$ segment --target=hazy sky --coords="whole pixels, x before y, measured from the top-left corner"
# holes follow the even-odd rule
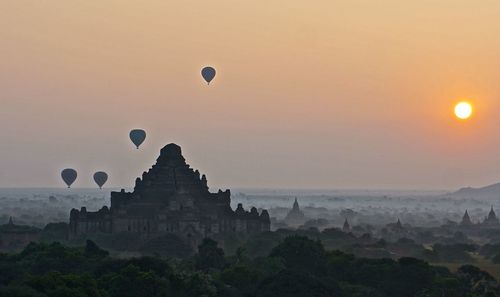
[[[104,170],[111,176],[107,186],[132,186],[135,178],[152,165],[163,145],[174,142],[182,146],[187,162],[207,175],[210,186],[222,187],[450,189],[468,185],[478,186],[500,181],[500,0],[338,1],[271,0],[267,1],[174,1],[2,0],[0,6],[0,187],[63,186],[58,172],[65,167],[73,167],[80,172],[76,187],[94,186],[91,177],[93,171]],[[474,102],[475,115],[463,123],[452,116],[453,105],[463,97]],[[135,150],[128,139],[128,131],[134,128],[145,128],[148,137],[141,150]],[[213,65],[219,72],[210,87],[205,85],[199,73],[204,65]]]

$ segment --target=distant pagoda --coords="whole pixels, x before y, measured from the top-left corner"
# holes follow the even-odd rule
[[[343,233],[344,232],[349,233],[351,230],[350,223],[349,225],[348,221],[346,217],[342,228]]]
[[[467,209],[464,214],[461,222],[460,225],[465,227],[470,226],[474,225],[473,224],[469,216],[468,211]]]
[[[12,215],[6,224],[0,225],[0,252],[7,252],[18,251],[22,249],[31,242],[35,242],[39,240],[39,237],[41,230],[35,227],[30,226],[26,225],[19,225],[15,224]]]
[[[484,219],[482,222],[480,222],[474,223],[471,219],[468,213],[468,210],[466,210],[459,225],[459,227],[467,228],[468,227],[472,228],[472,226],[474,231],[476,228],[491,229],[499,229],[500,227],[500,222],[495,213],[493,206],[492,205],[488,214]]]
[[[494,211],[493,207],[492,205],[490,211],[488,215],[483,222],[482,225],[487,226],[500,226],[499,221]]]
[[[290,210],[284,220],[286,224],[296,226],[303,224],[305,222],[305,218],[304,214],[300,209],[297,198],[296,197],[291,210]]]

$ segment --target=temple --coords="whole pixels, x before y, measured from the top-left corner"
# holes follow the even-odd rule
[[[473,225],[473,224],[468,213],[468,210],[466,210],[462,218],[462,220],[460,224],[461,226],[465,226],[465,227]]]
[[[343,233],[344,232],[349,233],[351,230],[350,223],[349,225],[348,221],[346,217],[342,228]]]
[[[0,252],[7,252],[20,251],[28,244],[39,239],[40,232],[41,230],[35,227],[24,225],[15,225],[11,216],[7,224],[0,225]]]
[[[482,222],[473,223],[469,215],[467,209],[465,212],[460,223],[459,224],[460,227],[465,228],[491,228],[496,229],[500,228],[500,222],[496,215],[496,214],[492,206],[488,214]]]
[[[306,220],[303,212],[301,211],[296,197],[292,208],[290,211],[289,211],[284,220],[286,224],[290,225],[291,226],[298,226],[303,224]]]
[[[488,215],[483,222],[483,225],[488,226],[500,226],[499,221],[493,209],[493,206],[492,206]]]
[[[106,205],[96,212],[88,212],[84,206],[80,210],[72,209],[70,213],[70,238],[93,233],[110,233],[133,232],[149,237],[170,233],[177,235],[193,244],[206,237],[219,237],[229,233],[254,233],[270,230],[270,220],[268,212],[264,210],[259,214],[254,206],[249,212],[244,210],[240,203],[234,212],[230,205],[231,199],[229,190],[210,193],[205,175],[200,176],[199,172],[192,169],[186,162],[178,145],[174,144],[169,144],[162,148],[156,163],[148,172],[144,172],[141,178],[137,178],[133,192],[111,192],[111,205],[109,209]]]

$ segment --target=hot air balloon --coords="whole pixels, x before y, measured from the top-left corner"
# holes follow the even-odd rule
[[[131,130],[129,136],[131,140],[136,146],[137,149],[139,149],[139,147],[144,141],[146,137],[146,133],[144,130],[140,129],[133,129],[135,130]]]
[[[106,182],[108,178],[108,177],[107,173],[100,171],[98,172],[96,172],[93,176],[94,180],[99,187],[101,190],[102,188],[102,187]]]
[[[76,170],[69,168],[62,170],[61,175],[61,176],[63,180],[70,189],[72,183],[76,180],[77,176],[77,174]]]
[[[211,81],[212,81],[216,74],[216,70],[212,67],[211,67],[207,66],[209,67],[204,67],[201,72],[202,76],[209,85]]]

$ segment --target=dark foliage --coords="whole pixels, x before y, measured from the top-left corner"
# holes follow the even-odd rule
[[[206,239],[200,244],[197,255],[181,261],[168,260],[156,256],[124,259],[114,258],[92,241],[87,241],[85,246],[80,248],[69,247],[56,243],[31,243],[20,254],[0,254],[0,296],[17,297],[91,297],[158,297],[162,296],[247,297],[289,296],[348,297],[425,297],[489,297],[500,296],[497,282],[491,275],[471,265],[462,266],[455,274],[445,268],[432,266],[423,261],[408,257],[397,260],[360,258],[338,251],[326,251],[319,240],[297,235],[286,237],[267,255],[255,258],[249,257],[245,248],[238,249],[235,256],[225,257],[224,252],[212,239]],[[414,244],[409,241],[398,244]],[[469,250],[468,246],[459,250]]]
[[[222,248],[219,248],[217,242],[209,238],[205,238],[202,243],[198,247],[198,254],[194,257],[196,257],[196,268],[200,270],[207,271],[211,269],[222,269],[225,264],[224,252]]]
[[[326,252],[321,242],[311,240],[306,237],[300,236],[293,236],[285,238],[283,242],[274,248],[271,252],[270,257],[278,257],[283,259],[286,267],[291,270],[300,271],[316,274],[323,274],[326,269]]]

